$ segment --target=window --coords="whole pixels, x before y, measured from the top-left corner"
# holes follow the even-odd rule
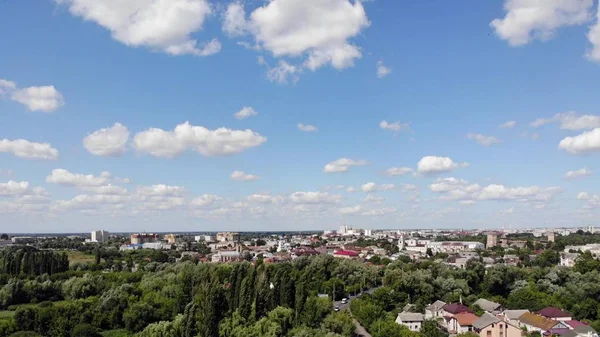
[[[492,332],[488,330],[486,333],[486,335],[487,337],[491,337],[492,336]]]
[[[500,331],[499,336],[499,337],[503,337],[504,335],[503,331]]]

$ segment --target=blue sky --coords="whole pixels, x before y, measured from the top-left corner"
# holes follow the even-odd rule
[[[336,228],[342,223],[367,228],[484,228],[589,225],[597,219],[600,194],[596,171],[600,168],[600,112],[598,106],[600,63],[600,30],[597,1],[583,0],[532,1],[412,1],[286,0],[227,2],[204,0],[139,0],[123,2],[106,0],[24,0],[0,2],[1,57],[0,61],[0,232],[66,232],[104,229],[113,231],[226,230],[292,230]],[[318,130],[301,131],[298,124],[310,125]],[[233,116],[244,109],[251,112],[244,118]]]

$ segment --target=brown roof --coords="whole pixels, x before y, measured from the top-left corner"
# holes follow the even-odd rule
[[[543,316],[528,312],[526,312],[518,318],[523,323],[534,327],[539,328],[545,331],[549,330],[559,323],[559,322],[547,318]]]
[[[472,326],[474,322],[478,320],[480,318],[479,317],[471,313],[465,312],[454,315],[454,317],[461,326]]]
[[[473,313],[473,311],[469,308],[459,303],[452,303],[444,306],[443,309],[447,312],[451,313],[452,314],[465,313],[465,312],[469,313]]]
[[[537,312],[540,315],[550,318],[557,318],[570,317],[572,316],[568,313],[563,311],[557,308],[551,307],[547,307]]]

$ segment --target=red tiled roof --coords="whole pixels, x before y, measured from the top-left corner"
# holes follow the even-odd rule
[[[547,307],[537,312],[539,315],[550,318],[571,317],[571,315],[557,308],[553,307]]]
[[[355,251],[347,250],[339,250],[334,252],[334,255],[347,256],[358,257],[359,255],[359,253]]]
[[[467,312],[463,312],[455,315],[454,317],[461,326],[472,326],[474,322],[478,320],[480,318],[472,313]]]
[[[584,322],[583,322],[576,320],[568,320],[563,322],[567,324],[567,325],[574,329],[575,328],[579,326],[584,326],[588,325]]]
[[[467,313],[473,313],[473,311],[469,308],[459,303],[451,303],[443,307],[443,311],[444,310],[452,314]]]

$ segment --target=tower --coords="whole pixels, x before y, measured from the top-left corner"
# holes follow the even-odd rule
[[[401,234],[399,239],[398,242],[398,248],[399,250],[403,250],[405,246],[404,238],[404,234]]]
[[[497,246],[498,242],[498,237],[497,233],[493,232],[489,232],[491,233],[487,233],[487,241],[486,248],[491,248]]]
[[[548,242],[555,242],[555,233],[551,231],[552,232],[547,232]]]

